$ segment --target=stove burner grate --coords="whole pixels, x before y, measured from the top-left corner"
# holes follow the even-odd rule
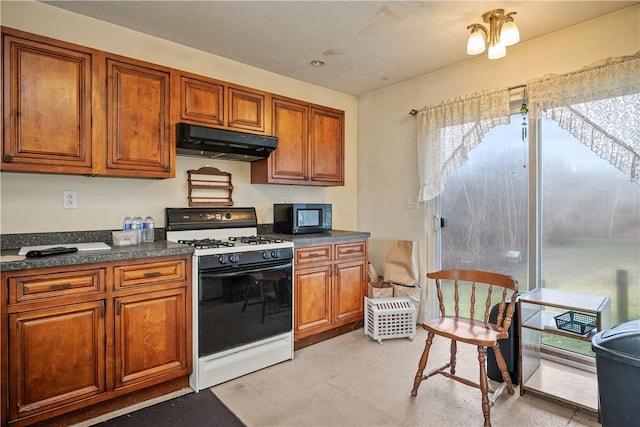
[[[215,239],[206,238],[204,239],[196,239],[182,240],[178,240],[178,243],[185,244],[195,247],[197,249],[205,249],[225,247],[234,247],[235,243],[231,241],[226,241]]]
[[[260,236],[232,236],[227,239],[233,242],[239,241],[240,243],[252,245],[270,244],[277,243],[283,243],[285,240],[275,238]]]

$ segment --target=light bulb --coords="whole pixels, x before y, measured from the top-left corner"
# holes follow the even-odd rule
[[[471,33],[468,40],[467,47],[467,55],[476,55],[481,53],[485,51],[485,47],[486,43],[484,36],[478,29],[474,29]]]
[[[503,46],[510,46],[518,43],[520,39],[518,27],[510,16],[503,25],[501,29],[500,36],[500,41]]]
[[[488,58],[491,59],[498,59],[504,57],[506,54],[506,47],[501,44],[493,44],[489,47],[488,52]]]

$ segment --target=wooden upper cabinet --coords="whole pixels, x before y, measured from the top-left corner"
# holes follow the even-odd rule
[[[225,121],[224,108],[224,86],[209,80],[181,75],[179,84],[180,88],[180,99],[178,103],[180,110],[180,120],[194,122],[206,125],[219,126],[224,126]]]
[[[3,118],[2,171],[10,171],[91,174],[93,169],[92,160],[92,74],[93,58],[91,50],[62,42],[52,43],[50,39],[35,37],[22,32],[3,28]]]
[[[266,94],[256,91],[230,86],[227,91],[229,102],[229,107],[228,114],[229,120],[228,125],[232,130],[235,129],[245,131],[254,131],[264,133],[266,129]]]
[[[340,111],[318,108],[311,108],[309,148],[310,152],[310,166],[309,179],[313,182],[317,182],[323,185],[344,185],[344,113]]]
[[[251,164],[251,183],[292,184],[322,186],[344,186],[344,112],[299,101],[274,97],[272,101],[272,125],[273,135],[278,137],[278,148],[266,159],[256,161]]]
[[[134,60],[107,56],[106,60],[107,72],[107,155],[106,162],[107,174],[114,175],[149,177],[175,177],[175,144],[170,127],[170,70],[157,66]]]
[[[175,79],[180,81],[174,90],[174,102],[180,112],[174,116],[174,121],[214,127],[237,131],[262,134],[269,134],[267,101],[270,97],[267,93],[252,89],[230,84],[225,82],[176,70],[176,75]]]
[[[272,127],[274,135],[278,137],[278,148],[271,153],[269,157],[252,163],[252,183],[260,183],[264,182],[289,184],[293,183],[304,184],[308,175],[308,144],[308,117],[309,111],[308,106],[289,101],[274,98],[272,102],[272,115],[273,123]]]
[[[2,27],[3,49],[3,124],[1,169],[5,171],[138,177],[147,178],[169,178],[175,176],[175,143],[170,122],[170,70],[156,65],[108,54],[104,52],[20,31]]]

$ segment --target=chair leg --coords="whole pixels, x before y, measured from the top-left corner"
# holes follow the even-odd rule
[[[507,385],[507,390],[510,395],[514,395],[514,390],[512,384],[511,378],[508,372],[506,363],[502,354],[501,353],[500,347],[497,343],[493,348],[496,358],[497,363],[502,375],[504,381]]]
[[[434,332],[429,332],[421,358],[419,364],[418,370],[415,376],[413,388],[411,392],[411,396],[416,396],[419,385],[420,386],[422,379],[424,370],[427,364],[429,351],[434,337]]]
[[[488,393],[488,382],[485,364],[485,350],[484,346],[478,346],[478,358],[480,370],[480,378],[479,384],[482,395],[482,407],[484,418],[484,427],[491,427],[490,418],[490,407]]]
[[[450,372],[451,374],[455,374],[456,363],[457,349],[457,343],[456,341],[452,339],[451,341],[450,348]]]

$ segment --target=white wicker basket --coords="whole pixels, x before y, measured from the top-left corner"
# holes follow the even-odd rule
[[[365,311],[364,326],[365,334],[376,340],[381,344],[383,339],[408,337],[412,342],[415,336],[416,324],[416,308],[410,297],[392,298],[384,298],[370,299],[365,296],[366,313]]]

